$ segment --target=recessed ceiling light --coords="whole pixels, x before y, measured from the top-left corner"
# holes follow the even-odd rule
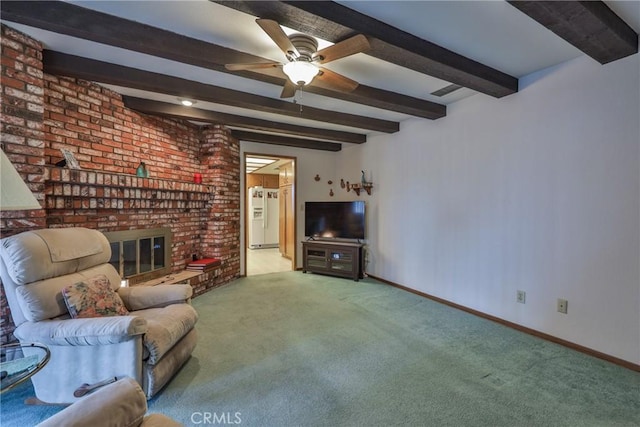
[[[188,99],[178,98],[178,99],[182,105],[186,106],[190,106],[194,105],[197,101]]]
[[[251,163],[260,164],[264,165],[272,163],[276,161],[276,159],[260,158],[251,157],[247,157],[246,160],[247,163]]]

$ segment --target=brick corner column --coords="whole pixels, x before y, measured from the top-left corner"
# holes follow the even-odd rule
[[[203,256],[219,258],[222,262],[220,272],[213,285],[217,286],[230,282],[240,276],[240,152],[239,141],[233,137],[228,129],[220,124],[202,128],[200,158],[203,169],[203,183],[209,185],[213,194],[213,200],[206,223],[203,227],[201,238],[202,251]]]

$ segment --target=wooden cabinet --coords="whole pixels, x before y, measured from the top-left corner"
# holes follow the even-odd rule
[[[363,248],[364,244],[356,243],[329,242],[323,241],[308,241],[302,242],[303,248],[303,273],[308,271],[335,276],[351,278],[356,281],[363,277],[362,262]]]
[[[281,255],[287,258],[294,260],[296,248],[295,228],[295,198],[294,177],[294,166],[293,162],[289,162],[280,166],[279,179],[279,247]]]
[[[288,185],[294,185],[294,166],[293,162],[289,162],[280,166],[279,171],[279,186]]]
[[[280,217],[279,228],[279,243],[280,253],[286,258],[293,259],[295,251],[295,229],[294,210],[293,189],[291,185],[280,186],[279,197],[279,213]]]
[[[264,174],[263,177],[263,187],[266,188],[273,188],[275,189],[279,187],[279,176],[274,174]]]
[[[256,174],[251,173],[246,175],[246,188],[249,188],[257,186],[262,186],[263,182],[262,175]]]
[[[246,175],[246,188],[261,186],[265,188],[274,188],[274,189],[279,187],[279,175],[271,174],[259,174],[251,173]]]

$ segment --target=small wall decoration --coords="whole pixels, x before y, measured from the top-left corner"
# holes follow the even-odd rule
[[[333,188],[332,190],[331,188],[329,194],[332,198],[334,195]]]
[[[328,182],[328,185],[332,185],[333,183],[332,179],[331,181],[330,179]]]
[[[344,189],[346,185],[345,186],[345,182],[344,179],[341,179],[340,182],[341,189],[342,188]]]
[[[346,189],[348,193],[351,189],[351,187],[348,180],[346,183]]]
[[[66,164],[69,169],[74,169],[78,170],[81,169],[79,163],[72,152],[69,150],[65,148],[61,148],[60,150],[62,153],[66,161]]]
[[[136,171],[136,175],[137,177],[148,178],[149,176],[149,172],[146,166],[145,162],[141,162],[137,168]]]
[[[320,181],[321,178],[320,178],[319,174],[316,174],[316,176],[314,178],[315,181]]]

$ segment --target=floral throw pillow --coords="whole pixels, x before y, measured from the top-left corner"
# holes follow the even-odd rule
[[[124,315],[129,313],[124,304],[121,298],[111,287],[109,279],[104,275],[99,275],[85,281],[79,282],[64,288],[62,292],[65,303],[72,318],[79,318],[102,317]]]

